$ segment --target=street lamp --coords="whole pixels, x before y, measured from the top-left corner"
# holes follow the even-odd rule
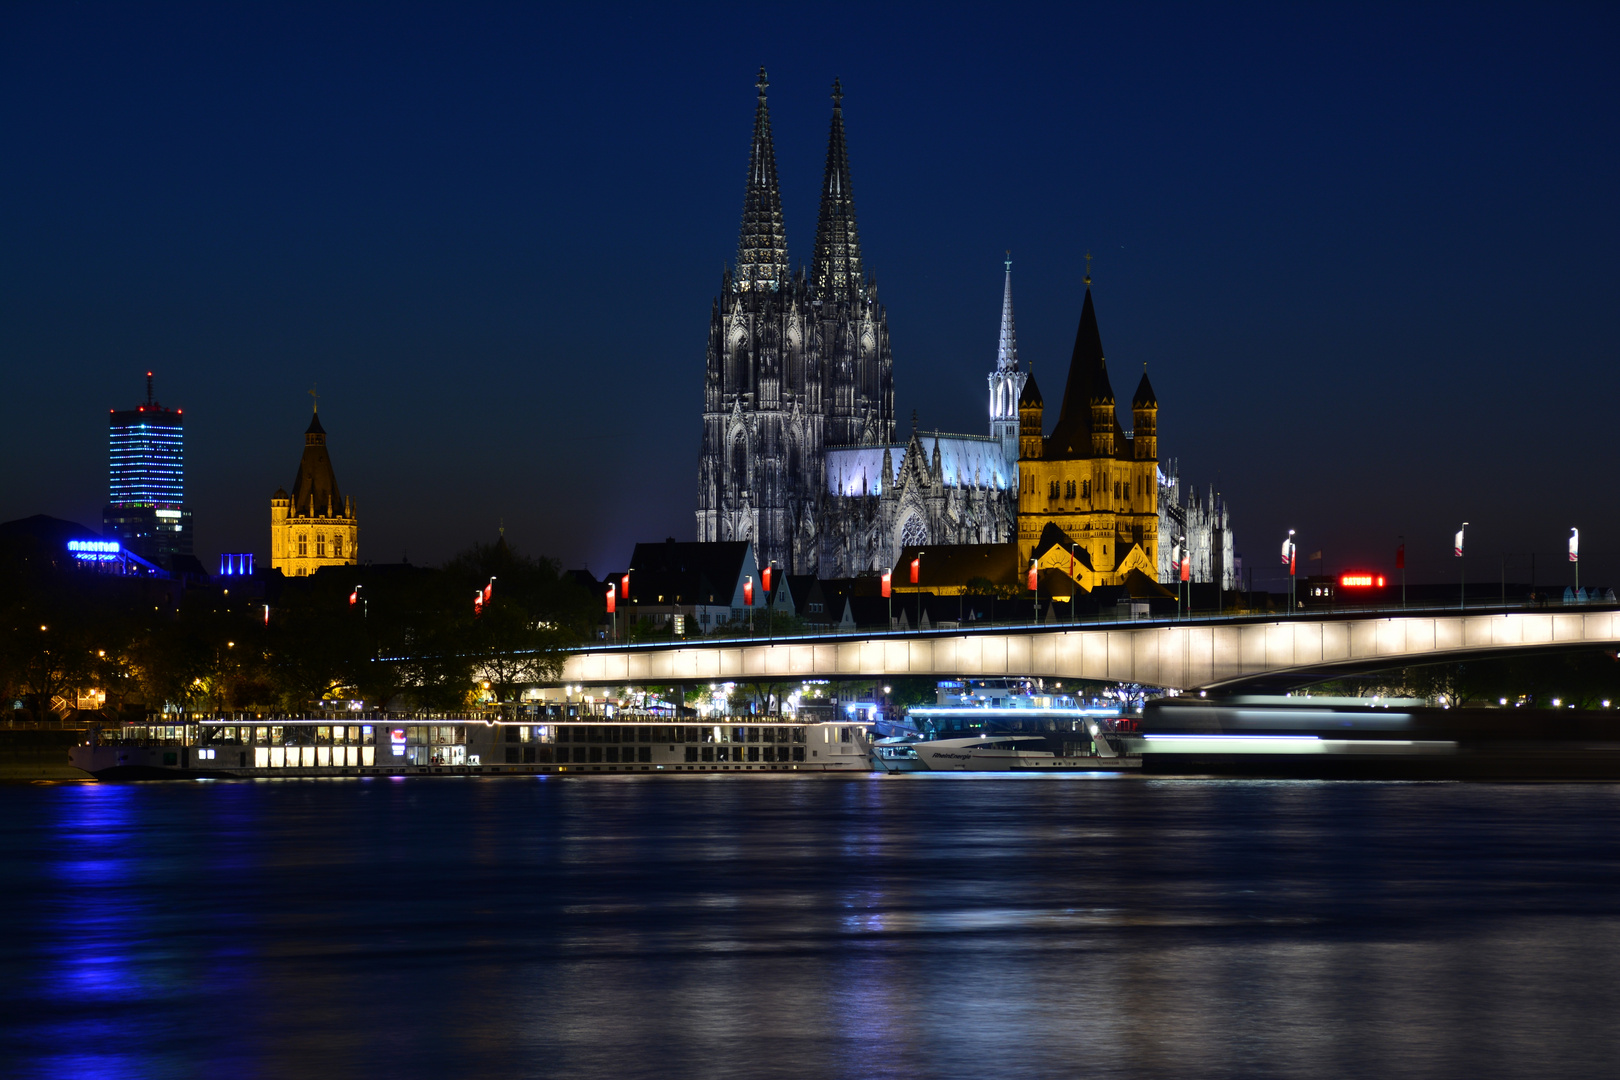
[[[768,641],[774,638],[774,593],[778,584],[774,579],[780,575],[772,573],[778,568],[777,560],[771,559],[763,572],[763,585],[766,595]]]
[[[1071,549],[1070,573],[1071,581],[1071,594],[1070,603],[1071,625],[1075,623],[1075,614],[1078,585],[1076,577],[1076,568],[1077,560],[1076,556],[1077,542],[1071,542]]]
[[[1289,569],[1289,579],[1288,600],[1290,617],[1294,613],[1296,601],[1296,584],[1295,580],[1296,570],[1296,547],[1294,539],[1297,530],[1290,529],[1282,547],[1282,561]]]
[[[1466,610],[1466,567],[1464,553],[1465,530],[1470,523],[1464,521],[1454,537],[1454,554],[1459,560],[1461,592],[1459,610]]]

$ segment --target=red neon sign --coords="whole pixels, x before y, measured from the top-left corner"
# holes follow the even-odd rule
[[[1386,582],[1385,576],[1358,572],[1342,574],[1340,581],[1340,587],[1351,588],[1385,587]]]

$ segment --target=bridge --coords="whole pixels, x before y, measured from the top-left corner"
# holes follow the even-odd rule
[[[1062,625],[1035,625],[759,639],[690,640],[593,648],[569,656],[561,681],[586,685],[625,685],[713,682],[777,682],[918,676],[984,678],[1020,676],[1123,682],[1184,690],[1234,688],[1245,685],[1298,685],[1337,675],[1512,652],[1620,644],[1620,608],[1497,609],[1442,612],[1333,612]]]

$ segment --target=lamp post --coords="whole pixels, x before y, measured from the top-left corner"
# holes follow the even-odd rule
[[[1076,568],[1077,562],[1076,555],[1077,543],[1071,543],[1071,559],[1070,566],[1071,588],[1070,610],[1072,626],[1075,622],[1075,613],[1078,584],[1076,578]]]
[[[763,583],[766,594],[768,640],[774,640],[774,593],[776,589],[776,579],[780,574],[773,573],[777,568],[777,560],[771,559],[768,564],[763,574]]]
[[[1294,615],[1296,600],[1296,545],[1294,539],[1297,530],[1288,529],[1288,537],[1284,542],[1282,549],[1282,559],[1284,564],[1288,566],[1289,572],[1288,603],[1290,616]]]
[[[1572,527],[1568,543],[1569,561],[1574,564],[1575,588],[1578,600],[1580,590],[1579,579],[1579,529]]]
[[[1454,555],[1459,559],[1460,579],[1460,610],[1466,610],[1466,566],[1464,552],[1465,529],[1470,524],[1465,521],[1455,535],[1454,548]]]
[[[894,626],[892,611],[892,567],[885,567],[881,572],[881,586],[882,596],[886,599],[889,625],[888,629],[893,630]]]
[[[918,603],[919,615],[917,622],[921,625],[922,613],[922,606],[920,596],[920,561],[925,552],[919,549],[910,564],[910,582],[913,587],[913,594]]]
[[[1398,547],[1396,559],[1397,567],[1401,572],[1402,594],[1402,608],[1406,608],[1406,579],[1404,534],[1399,534],[1398,538],[1401,542]]]

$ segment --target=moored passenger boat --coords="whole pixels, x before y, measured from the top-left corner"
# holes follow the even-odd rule
[[[1123,752],[1121,736],[1132,725],[1117,706],[1087,707],[1067,698],[1008,695],[997,699],[997,706],[949,705],[914,707],[909,715],[922,737],[911,748],[922,768],[937,771],[1009,772],[1016,771],[1102,771],[1141,767],[1140,754]]]
[[[329,777],[333,776],[765,772],[869,772],[871,739],[864,725],[765,721],[757,717],[712,718],[700,722],[617,713],[612,715],[510,720],[476,717],[411,720],[375,717],[349,722],[321,719],[200,720],[174,724],[135,723],[95,728],[88,742],[70,751],[73,764],[101,779]]]

